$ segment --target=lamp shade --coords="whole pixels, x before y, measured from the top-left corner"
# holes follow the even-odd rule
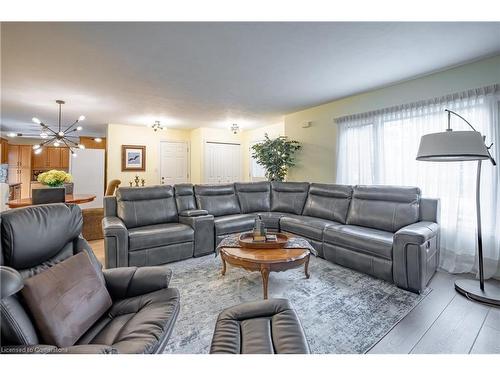
[[[416,159],[423,161],[436,161],[440,162],[451,161],[464,161],[490,159],[490,157],[482,136],[478,131],[447,131],[436,133],[428,134],[421,137],[420,144]]]

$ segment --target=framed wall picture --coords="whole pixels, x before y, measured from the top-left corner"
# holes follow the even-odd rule
[[[145,171],[146,153],[146,146],[128,145],[122,145],[122,171]]]

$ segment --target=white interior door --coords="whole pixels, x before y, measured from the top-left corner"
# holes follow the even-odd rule
[[[241,171],[242,167],[241,158],[241,145],[228,143],[206,142],[205,147],[205,182],[211,184],[222,184],[236,182],[241,180]]]
[[[188,167],[189,163],[188,158],[188,146],[187,142],[178,142],[162,141],[160,144],[160,183],[163,184],[171,185],[189,182],[189,176]]]

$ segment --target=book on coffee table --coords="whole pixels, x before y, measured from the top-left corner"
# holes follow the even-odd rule
[[[265,240],[268,242],[277,242],[277,236],[274,234],[269,234],[265,236]]]

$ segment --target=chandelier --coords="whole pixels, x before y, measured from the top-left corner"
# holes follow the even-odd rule
[[[164,127],[160,125],[160,121],[156,120],[158,121],[155,121],[153,125],[149,125],[149,127],[151,127],[155,132],[159,130],[163,130],[164,128]]]
[[[44,140],[41,143],[33,145],[34,154],[40,154],[44,146],[52,145],[56,147],[65,147],[69,149],[73,157],[77,156],[74,149],[83,149],[86,147],[82,144],[78,143],[79,137],[71,134],[81,131],[83,128],[78,123],[85,120],[85,116],[82,115],[76,120],[64,129],[61,123],[62,111],[62,105],[66,103],[62,100],[56,100],[56,102],[59,106],[58,121],[58,125],[56,130],[51,128],[34,116],[31,121],[41,126],[41,130],[38,135]]]

